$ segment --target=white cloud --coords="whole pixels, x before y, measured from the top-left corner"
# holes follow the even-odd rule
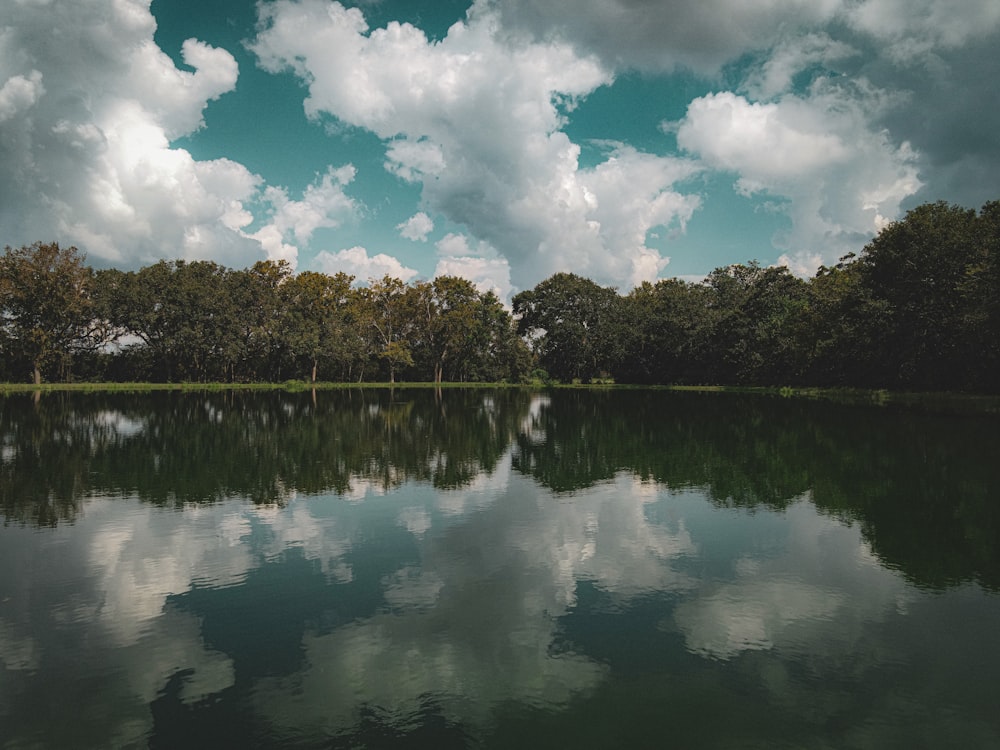
[[[738,174],[737,189],[746,195],[762,193],[784,197],[793,228],[786,235],[773,238],[776,246],[789,251],[783,261],[791,267],[809,267],[818,254],[827,263],[850,251],[856,250],[883,226],[885,220],[899,215],[901,202],[920,188],[914,151],[907,144],[893,145],[886,132],[874,129],[869,120],[881,104],[878,92],[850,91],[820,80],[805,98],[787,95],[772,103],[753,103],[731,92],[706,95],[691,102],[684,120],[675,125],[679,146],[699,156],[710,167]]]
[[[418,212],[406,221],[399,224],[396,228],[402,237],[413,241],[426,242],[429,234],[434,230],[434,224],[431,218],[425,212]]]
[[[570,41],[583,51],[599,54],[608,66],[615,68],[635,67],[648,70],[667,71],[680,67],[690,68],[703,74],[715,75],[723,64],[747,52],[768,48],[787,35],[822,24],[835,17],[844,0],[702,0],[698,2],[633,2],[622,0],[578,0],[571,4],[560,0],[479,0],[478,8],[497,7],[505,26],[544,39],[556,36]]]
[[[404,266],[395,258],[382,253],[370,256],[365,248],[357,246],[334,253],[322,251],[316,255],[315,264],[323,273],[332,274],[342,272],[352,275],[358,280],[379,279],[386,275],[408,282],[419,274],[416,270]]]
[[[345,219],[357,214],[357,205],[343,190],[355,178],[356,171],[352,164],[337,168],[329,167],[325,173],[306,189],[300,201],[290,200],[285,189],[277,187],[267,187],[264,192],[264,199],[271,204],[271,221],[249,236],[261,243],[269,259],[276,260],[281,259],[288,260],[293,268],[297,265],[298,247],[287,242],[293,238],[299,244],[308,243],[316,229],[340,227]]]
[[[467,256],[472,254],[472,249],[466,236],[454,233],[449,233],[435,244],[440,256],[450,257]],[[484,243],[482,249],[488,252],[488,247]]]
[[[494,292],[501,301],[508,304],[515,291],[510,281],[510,265],[505,258],[499,257],[495,249],[485,242],[470,243],[469,238],[460,234],[450,233],[435,244],[440,258],[434,273],[435,277],[448,275],[461,277],[471,281],[481,293]]]
[[[769,99],[792,90],[794,77],[812,65],[819,64],[830,66],[859,54],[858,50],[848,44],[834,39],[825,33],[811,33],[803,36],[784,40],[771,50],[761,65],[749,71],[744,87],[754,99]]]
[[[42,82],[42,74],[36,70],[31,70],[27,76],[17,75],[10,78],[0,88],[0,123],[10,119],[19,112],[27,109],[34,105],[45,92]]]
[[[446,168],[445,158],[441,147],[427,140],[413,140],[405,138],[392,141],[387,145],[385,168],[389,171],[397,175],[407,182],[419,182],[423,177],[440,175]]]
[[[684,149],[697,153],[713,167],[740,172],[742,192],[751,193],[768,185],[814,174],[850,158],[850,146],[828,128],[823,113],[801,99],[788,97],[780,104],[751,103],[746,99],[728,91],[698,98],[690,103],[686,116],[677,129],[678,142]]]
[[[957,48],[970,41],[984,38],[1000,28],[1000,5],[994,0],[964,0],[958,3],[947,0],[865,0],[846,9],[845,15],[851,26],[889,44],[888,53],[900,63],[922,58],[930,51],[943,48]]]
[[[93,260],[133,267],[164,258],[209,258],[222,263],[241,264],[263,257],[262,244],[242,231],[254,220],[247,207],[258,199],[261,179],[236,162],[225,159],[197,161],[188,151],[171,146],[173,140],[202,128],[205,105],[236,87],[238,67],[231,53],[189,38],[180,51],[189,70],[181,70],[152,40],[156,25],[148,3],[140,0],[55,0],[45,3],[6,3],[0,40],[0,180],[5,186],[0,215],[6,242],[14,245],[53,240],[80,247]]]
[[[595,229],[605,247],[615,249],[612,254],[597,257],[607,265],[598,275],[605,278],[621,279],[631,286],[654,280],[670,260],[646,245],[647,234],[655,227],[664,226],[681,232],[701,203],[697,196],[679,194],[668,187],[697,173],[700,169],[692,162],[642,153],[628,146],[618,144],[606,161],[585,172],[583,178],[588,195],[593,196],[593,206],[589,214],[590,225]]]
[[[481,293],[493,292],[500,300],[509,304],[510,299],[514,292],[510,279],[510,267],[505,258],[493,258],[449,256],[440,259],[434,273],[435,277],[448,275],[461,277],[471,281]]]
[[[491,245],[507,259],[514,283],[526,288],[545,275],[572,267],[600,282],[626,285],[655,276],[667,261],[644,243],[647,230],[660,224],[682,228],[698,200],[673,192],[673,183],[694,171],[683,162],[622,150],[596,169],[580,169],[580,150],[561,129],[578,100],[613,79],[595,58],[577,55],[569,45],[553,41],[534,43],[512,39],[499,31],[497,17],[485,6],[477,6],[467,22],[456,23],[441,42],[431,44],[420,29],[398,22],[369,32],[361,11],[321,0],[281,0],[260,8],[262,28],[252,47],[265,70],[292,70],[309,85],[305,111],[316,119],[329,114],[348,124],[370,130],[387,142],[387,168],[407,181],[422,183],[424,205],[466,228],[472,236]],[[639,182],[617,179],[626,172]]]

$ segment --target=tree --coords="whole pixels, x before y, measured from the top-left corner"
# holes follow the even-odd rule
[[[446,367],[459,370],[464,359],[471,355],[471,345],[480,321],[477,313],[480,302],[479,293],[471,282],[463,278],[452,276],[441,276],[432,282],[415,284],[415,306],[419,323],[415,331],[414,349],[429,362],[434,383],[441,383]]]
[[[283,328],[283,338],[294,356],[305,357],[309,362],[311,370],[311,381],[316,383],[319,364],[322,359],[346,364],[355,356],[350,349],[351,341],[348,333],[351,287],[354,277],[341,272],[333,276],[321,273],[306,271],[292,278],[283,286],[283,304],[285,320]]]
[[[369,323],[375,333],[376,353],[379,358],[386,362],[389,370],[389,381],[394,384],[396,374],[399,369],[413,365],[410,336],[415,326],[417,293],[413,287],[409,287],[397,278],[386,276],[379,280],[373,280],[365,297],[370,309]]]
[[[665,279],[652,284],[645,282],[633,290],[625,299],[628,321],[627,351],[623,363],[623,375],[630,382],[653,383],[681,383],[700,382],[701,378],[702,346],[709,327],[710,289],[702,284],[694,284],[675,279]]]
[[[92,297],[92,270],[84,264],[84,258],[75,247],[61,249],[57,243],[44,244],[38,242],[14,250],[7,246],[0,262],[0,320],[8,348],[22,358],[31,367],[34,384],[41,384],[43,369],[57,363],[64,375],[72,354],[82,350],[93,350],[103,343],[103,329],[95,319]]]
[[[589,280],[570,273],[557,273],[530,290],[516,295],[513,300],[513,310],[518,319],[518,331],[532,339],[541,365],[553,376],[562,379],[591,379],[613,371],[624,355],[626,324],[622,299],[613,288],[604,288]]]
[[[972,309],[965,324],[967,330],[971,332],[970,347],[978,354],[980,365],[977,375],[976,384],[979,388],[996,391],[1000,388],[1000,201],[991,201],[981,208],[978,221],[977,241],[981,248],[981,264],[973,268],[970,274],[969,292],[973,299]]]
[[[986,248],[980,240],[976,212],[942,202],[922,205],[908,212],[904,218],[885,227],[863,250],[858,260],[861,283],[873,299],[884,302],[887,310],[881,356],[886,361],[885,385],[928,388],[970,385],[962,375],[969,360],[976,357],[967,323],[970,314],[978,303],[975,277],[988,263]]]
[[[231,378],[280,380],[283,353],[285,349],[280,324],[283,318],[282,287],[293,275],[288,261],[257,261],[248,269],[230,272],[226,277],[232,306],[239,312],[236,322],[237,333],[230,340],[234,350],[228,356]]]
[[[507,381],[516,382],[526,378],[531,369],[533,359],[526,343],[519,335],[510,313],[504,307],[494,292],[490,291],[480,296],[476,311],[477,321],[464,354],[458,366],[460,379],[491,382]]]
[[[111,292],[117,313],[114,322],[143,342],[159,362],[166,380],[171,381],[178,376],[204,381],[212,377],[224,378],[238,350],[237,341],[241,320],[245,314],[231,294],[230,273],[227,269],[209,261],[161,261],[138,272],[122,274]]]
[[[707,344],[712,357],[712,380],[727,383],[776,384],[795,380],[804,365],[796,330],[805,307],[806,285],[783,267],[762,268],[756,261],[746,264],[735,264],[714,270],[707,279],[707,286],[714,292],[711,307],[711,330]]]

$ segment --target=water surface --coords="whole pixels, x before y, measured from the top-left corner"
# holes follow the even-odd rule
[[[0,743],[5,747],[694,747],[884,748],[1000,747],[1000,462],[998,420],[723,394],[489,390],[307,392],[8,395],[0,404]]]

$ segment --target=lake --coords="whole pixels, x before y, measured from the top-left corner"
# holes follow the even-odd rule
[[[1000,748],[1000,419],[760,396],[660,391],[352,389],[302,392],[15,393],[0,400],[0,743],[5,748],[512,748]]]

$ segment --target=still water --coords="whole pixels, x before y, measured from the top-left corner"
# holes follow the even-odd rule
[[[1000,748],[1000,420],[965,417],[764,397],[643,391],[613,392],[371,389],[312,393],[17,394],[0,399],[0,741],[3,748],[465,748]]]

